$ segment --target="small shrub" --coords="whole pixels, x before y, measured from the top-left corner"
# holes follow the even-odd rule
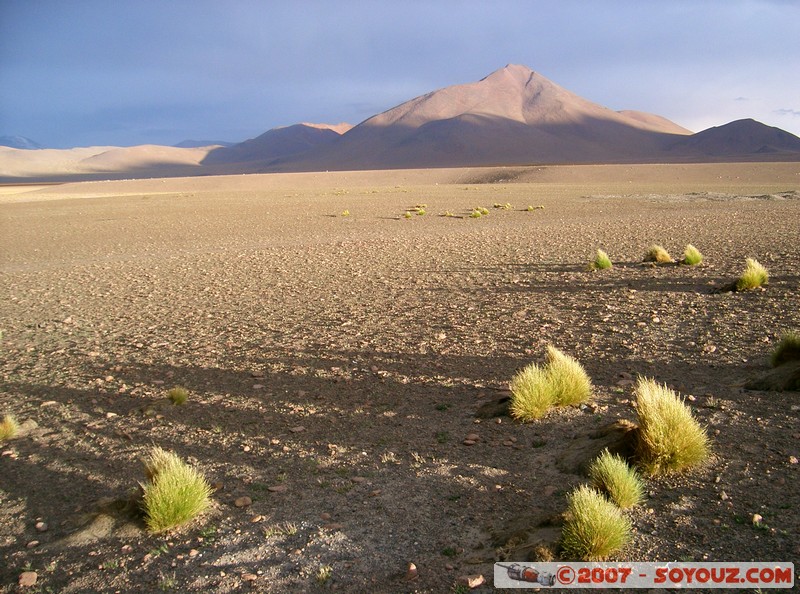
[[[154,533],[160,533],[182,525],[204,512],[210,505],[211,488],[201,473],[183,462],[176,454],[154,447],[144,462],[149,479],[142,487],[144,493],[142,502],[147,528]]]
[[[342,217],[349,217],[350,215],[350,211],[348,210],[344,210],[341,214]]]
[[[776,367],[789,361],[800,360],[800,333],[794,331],[790,331],[782,335],[778,344],[773,351],[771,358],[772,367]]]
[[[181,405],[185,404],[188,399],[188,392],[184,387],[176,386],[168,391],[167,395],[173,404],[177,405]]]
[[[768,271],[757,260],[750,258],[746,258],[746,268],[736,283],[736,290],[741,291],[753,289],[760,287],[768,283]]]
[[[592,394],[592,386],[590,378],[578,361],[554,347],[549,345],[547,349],[547,365],[546,370],[549,376],[550,389],[554,392],[555,404],[566,406],[581,404],[589,400]]]
[[[556,403],[555,395],[550,385],[548,372],[537,364],[533,363],[523,369],[512,379],[510,387],[512,394],[510,410],[511,416],[525,422],[536,420],[544,416],[549,408]]]
[[[603,270],[612,268],[613,265],[609,257],[605,251],[598,249],[595,257],[593,261],[589,265],[591,270]]]
[[[543,417],[551,406],[556,405],[568,406],[585,402],[591,397],[592,391],[591,381],[582,366],[574,359],[551,346],[547,346],[547,364],[543,367],[532,363],[519,372],[512,380],[510,387],[512,394],[510,410],[512,416],[523,421],[531,421]]]
[[[685,247],[683,258],[681,262],[686,265],[698,265],[703,261],[703,256],[699,250],[695,247],[690,244]]]
[[[324,585],[330,580],[332,576],[333,568],[329,565],[324,565],[319,568],[316,575],[316,580],[319,585]]]
[[[412,218],[413,215],[412,214],[410,211],[406,211],[403,216],[404,216],[404,218],[408,219]]]
[[[649,247],[643,260],[644,262],[667,263],[672,263],[674,261],[666,250],[660,245],[655,244]]]
[[[426,214],[426,210],[425,209],[421,207],[417,207],[415,211],[418,216],[423,216]]]
[[[13,415],[5,415],[0,422],[0,442],[12,439],[18,435],[19,431],[19,425]]]
[[[639,422],[639,433],[637,447],[637,454],[641,467],[650,475],[678,471],[696,465],[705,461],[710,456],[710,442],[705,431],[693,416],[690,410],[673,390],[650,379],[640,378],[636,387],[636,406]]]
[[[476,209],[473,209],[469,215],[470,218],[479,218],[483,216],[480,210]]]
[[[608,494],[611,500],[624,510],[642,503],[644,496],[644,485],[637,472],[628,465],[620,456],[611,454],[606,448],[598,458],[593,461],[589,468],[589,477],[596,488]]]
[[[632,528],[630,520],[624,515],[620,509],[604,497],[600,492],[586,485],[582,485],[574,490],[568,497],[568,508],[567,517],[562,530],[562,549],[568,558],[575,558],[587,561],[602,561],[619,551],[631,540]]]

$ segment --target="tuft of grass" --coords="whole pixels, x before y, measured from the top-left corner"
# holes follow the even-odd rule
[[[188,399],[188,390],[180,386],[176,386],[168,391],[167,395],[171,402],[176,405],[182,405],[186,403]]]
[[[542,418],[551,406],[556,402],[555,395],[551,389],[548,371],[535,363],[531,363],[514,376],[511,381],[510,387],[512,394],[510,409],[511,416],[524,422],[528,422]]]
[[[533,363],[524,368],[512,378],[510,386],[512,394],[510,410],[512,416],[523,421],[530,421],[542,418],[551,406],[556,405],[568,406],[585,402],[591,397],[592,391],[591,381],[582,366],[573,358],[563,353],[554,347],[547,346],[547,364],[543,367]]]
[[[641,467],[649,474],[653,475],[683,470],[703,462],[710,456],[710,441],[705,431],[693,416],[690,410],[673,390],[664,385],[657,384],[654,380],[640,377],[635,390],[636,396],[636,406],[639,423],[639,436],[637,446],[637,454]]]
[[[470,212],[469,217],[472,218],[479,218],[483,216],[480,210],[476,209],[474,209]]]
[[[594,487],[608,494],[611,500],[622,509],[630,508],[640,504],[644,498],[644,485],[637,472],[628,465],[622,457],[612,454],[606,449],[593,461],[589,468],[589,477]]]
[[[736,282],[736,290],[741,291],[753,289],[760,287],[768,283],[768,270],[760,264],[757,260],[747,257],[745,270]]]
[[[589,265],[591,270],[603,270],[612,268],[613,265],[607,253],[601,249],[598,249],[594,259]]]
[[[316,580],[319,585],[323,585],[327,583],[331,579],[332,575],[333,569],[330,565],[324,565],[319,568],[316,575]]]
[[[788,331],[782,335],[780,341],[773,351],[771,357],[771,363],[774,368],[786,362],[800,360],[800,333],[795,331]]]
[[[341,214],[342,217],[346,217],[350,216],[350,211],[348,210],[343,210]]]
[[[406,211],[403,216],[404,216],[404,218],[408,219],[412,218],[413,215],[412,214],[410,211]]]
[[[547,365],[546,369],[548,373],[550,386],[555,395],[556,404],[566,406],[581,404],[589,400],[592,394],[592,384],[588,375],[577,360],[548,344],[547,351]]]
[[[204,512],[210,505],[211,488],[202,474],[182,461],[176,454],[154,446],[144,463],[148,476],[148,481],[141,485],[144,493],[142,505],[148,530],[153,533],[160,533],[185,524]]]
[[[18,435],[19,431],[19,425],[14,416],[10,415],[5,415],[0,422],[0,442],[12,439]]]
[[[645,262],[666,263],[672,263],[674,261],[667,251],[661,245],[653,244],[648,249],[643,260]]]
[[[562,548],[567,557],[590,561],[600,561],[605,560],[626,546],[631,539],[632,531],[631,522],[618,507],[608,500],[598,491],[586,485],[581,485],[568,495],[568,505],[567,518],[562,529]]]
[[[427,211],[424,209],[426,208],[418,207],[415,209],[415,213],[419,216],[423,216],[425,215]]]
[[[683,258],[681,261],[682,264],[689,265],[699,265],[703,260],[703,256],[699,250],[693,245],[690,244],[685,247]]]

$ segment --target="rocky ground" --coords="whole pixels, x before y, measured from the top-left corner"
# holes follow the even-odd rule
[[[23,435],[0,446],[0,592],[286,592],[290,591],[459,592],[458,576],[482,574],[488,582],[475,591],[490,591],[495,560],[530,560],[556,548],[568,491],[587,480],[580,470],[602,442],[600,429],[620,419],[635,420],[631,387],[640,374],[678,389],[713,438],[714,459],[691,473],[648,481],[648,500],[631,514],[636,536],[621,560],[800,561],[799,393],[747,391],[743,384],[768,369],[768,355],[783,331],[800,328],[800,182],[777,181],[769,172],[736,180],[729,165],[717,175],[679,176],[677,165],[649,181],[645,171],[593,177],[587,168],[566,179],[537,178],[532,171],[469,172],[411,179],[396,171],[370,177],[308,175],[63,186],[0,202],[2,270],[0,414],[12,413],[23,425]],[[215,487],[213,510],[198,521],[168,536],[148,536],[132,502],[144,477],[141,458],[153,444],[175,451],[202,470]],[[549,343],[581,360],[596,386],[590,407],[555,410],[539,422],[525,424],[479,412],[503,394],[516,370],[542,357]],[[712,293],[740,275],[746,257],[756,257],[772,273],[766,290]],[[641,265],[649,244],[658,242],[678,258],[688,242],[706,255],[701,267]],[[607,272],[588,272],[585,267],[597,248],[606,249],[616,266]],[[172,405],[165,393],[177,384],[190,390],[187,404]],[[490,209],[484,218],[467,217],[475,205]],[[426,215],[402,215],[424,203]]]

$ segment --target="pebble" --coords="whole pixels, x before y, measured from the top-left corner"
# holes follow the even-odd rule
[[[409,563],[407,569],[405,577],[405,581],[411,581],[417,579],[418,575],[418,569],[414,563]]]
[[[358,484],[367,482],[367,478],[358,476],[351,478],[351,481]]]
[[[196,549],[191,549],[188,554],[190,558],[191,558],[195,557],[199,555],[199,551]]]
[[[35,525],[35,529],[39,532],[45,532],[48,530],[48,526],[45,522],[41,521],[38,521]]]
[[[259,390],[264,388],[264,385],[259,383],[257,383],[253,385],[252,388],[256,390]]]
[[[237,498],[234,503],[235,506],[239,508],[246,507],[250,506],[252,504],[252,500],[250,497],[246,496],[242,496],[242,497]]]
[[[725,491],[721,491],[719,495],[719,498],[724,501],[728,500],[729,498]]]
[[[242,576],[243,581],[250,582],[256,581],[259,577],[255,574],[249,573],[244,573]]]
[[[18,582],[20,587],[31,587],[35,585],[37,581],[38,577],[37,573],[33,571],[27,571],[20,574]]]
[[[325,512],[321,514],[320,515],[320,519],[327,522],[327,521],[331,520],[332,517],[330,513]]]
[[[470,446],[474,445],[476,442],[472,440],[466,439],[463,441],[463,445]]]
[[[29,541],[26,545],[26,548],[30,549],[33,548],[37,547],[40,543],[40,541],[36,540],[31,540],[33,541]]]
[[[251,518],[251,523],[257,523],[262,522],[265,518],[265,516],[261,515],[256,515]]]
[[[293,433],[298,433],[303,432],[307,429],[303,426],[297,426],[289,429],[289,431]]]
[[[277,493],[282,493],[287,491],[288,487],[285,485],[274,485],[276,486],[271,486],[266,489],[270,492]]]
[[[795,456],[790,456],[789,459],[789,463],[795,465],[793,464],[798,464],[799,461],[797,457]]]
[[[485,583],[485,577],[481,574],[474,574],[470,575],[464,575],[456,577],[456,584],[465,586],[471,589],[477,588]]]
[[[761,524],[763,521],[763,516],[757,513],[754,513],[752,517],[752,521],[753,525],[757,526]]]
[[[469,433],[465,438],[466,440],[475,441],[475,442],[479,440],[480,436],[476,433]]]

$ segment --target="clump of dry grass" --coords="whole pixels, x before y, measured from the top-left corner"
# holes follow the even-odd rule
[[[683,470],[703,462],[710,456],[710,441],[705,431],[693,416],[690,410],[673,390],[650,379],[640,378],[636,387],[636,406],[639,423],[637,454],[640,465],[649,474],[653,475]]]
[[[554,392],[556,404],[564,406],[577,405],[588,401],[591,397],[593,388],[590,378],[581,365],[577,360],[548,344],[547,351],[547,370],[552,391]]]
[[[12,439],[18,435],[19,431],[19,425],[14,416],[8,414],[3,416],[2,421],[0,421],[0,442]]]
[[[654,244],[650,246],[645,254],[643,261],[646,262],[654,262],[658,264],[670,263],[675,262],[664,247]]]
[[[512,380],[510,386],[512,394],[510,412],[513,417],[525,422],[536,420],[544,416],[551,406],[555,404],[555,395],[549,384],[548,372],[537,364],[532,363],[520,371]]]
[[[603,270],[612,268],[613,265],[607,253],[601,249],[598,249],[594,259],[590,262],[589,266],[590,270]]]
[[[689,265],[699,265],[703,260],[703,256],[701,252],[693,245],[690,244],[685,247],[683,258],[681,261],[682,264]]]
[[[154,447],[144,461],[145,468],[148,476],[148,481],[142,485],[143,493],[142,505],[148,530],[154,533],[160,533],[182,525],[204,512],[210,505],[211,487],[200,472],[184,463],[176,454]]]
[[[603,496],[600,492],[586,485],[580,485],[568,497],[567,518],[563,526],[561,545],[566,557],[588,561],[603,561],[616,553],[629,543],[632,533],[632,524],[619,508]]]
[[[771,357],[772,366],[776,367],[784,363],[791,361],[800,360],[800,333],[795,331],[790,331],[783,334],[779,342],[773,351]]]
[[[188,399],[188,390],[180,386],[176,386],[168,391],[167,395],[171,402],[176,405],[182,405],[186,403]]]
[[[527,366],[512,379],[510,387],[512,394],[510,410],[513,417],[525,421],[531,421],[543,417],[552,405],[566,406],[579,404],[590,400],[593,388],[589,377],[578,361],[552,346],[547,346],[547,361],[544,367],[533,363]]]
[[[621,508],[626,509],[640,504],[644,498],[644,484],[636,471],[628,465],[622,457],[612,454],[606,449],[601,454],[598,458],[593,461],[589,468],[589,477],[595,487],[608,494],[611,500]]]
[[[741,291],[753,289],[760,287],[768,283],[769,275],[767,269],[756,260],[751,258],[747,258],[745,270],[736,282],[736,290]]]

